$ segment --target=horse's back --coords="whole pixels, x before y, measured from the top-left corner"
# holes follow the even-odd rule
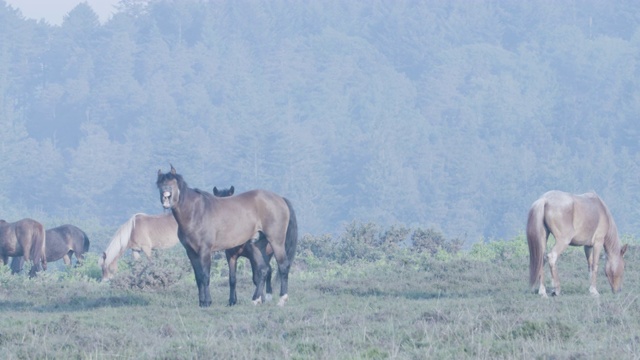
[[[241,245],[248,240],[254,238],[257,233],[262,233],[271,239],[284,239],[289,219],[289,210],[284,198],[268,190],[258,189],[245,192],[229,197],[204,196],[202,199],[204,204],[204,212],[199,216],[186,228],[180,230],[187,233],[196,234],[207,234],[198,238],[216,239],[211,245],[214,251],[226,249]]]
[[[177,231],[178,225],[171,213],[168,213],[156,215],[140,214],[135,215],[135,223],[131,238],[141,245],[143,241],[153,248],[166,248],[174,246],[178,243]]]
[[[0,251],[2,255],[15,256],[25,256],[24,249],[29,248],[33,249],[40,248],[44,251],[44,244],[45,234],[43,225],[34,219],[29,218],[25,218],[12,223],[4,222],[0,223]]]
[[[223,219],[227,221],[237,218],[239,220],[248,217],[252,218],[246,220],[259,222],[264,226],[268,226],[269,222],[288,221],[289,212],[288,207],[283,197],[271,191],[260,189],[255,189],[231,197],[221,198],[215,198],[216,205],[213,210],[212,217]]]
[[[88,250],[88,239],[85,233],[79,228],[70,224],[66,224],[50,229],[46,230],[46,251],[47,261],[54,261],[58,260],[71,251],[81,254]]]
[[[602,237],[608,230],[611,220],[606,206],[599,196],[593,192],[582,194],[574,194],[553,190],[544,194],[542,198],[545,202],[545,213],[544,215],[545,223],[555,237],[564,236],[575,239],[577,245],[587,244],[596,237]]]
[[[34,238],[34,235],[38,239],[44,236],[44,228],[42,224],[37,221],[30,218],[25,218],[15,222],[7,224],[8,228],[8,234],[12,234],[19,239],[24,238]]]

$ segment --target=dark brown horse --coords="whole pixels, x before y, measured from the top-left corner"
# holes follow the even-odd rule
[[[236,281],[237,261],[240,256],[248,258],[251,266],[253,278],[253,282],[256,287],[256,293],[254,293],[254,304],[261,301],[260,297],[256,298],[258,289],[259,281],[261,275],[258,265],[261,261],[267,264],[266,285],[266,291],[265,300],[270,301],[272,297],[272,288],[271,284],[272,270],[270,263],[273,252],[268,242],[264,236],[260,236],[255,243],[261,251],[254,251],[251,240],[244,244],[230,249],[225,250],[225,253],[229,269],[229,283],[230,289],[229,306],[235,305],[237,301],[236,292]],[[215,186],[212,190],[215,197],[227,197],[234,194],[234,187],[232,186],[228,189],[218,190]],[[261,257],[256,260],[256,256]]]
[[[599,295],[596,286],[596,277],[600,253],[603,247],[607,255],[605,273],[614,294],[621,289],[624,270],[624,263],[623,256],[627,249],[627,245],[621,246],[619,239],[616,225],[605,203],[594,193],[576,195],[558,191],[549,191],[533,203],[529,212],[527,226],[527,237],[530,255],[530,284],[535,292],[535,285],[539,284],[538,294],[547,297],[544,281],[543,261],[548,236],[552,233],[556,241],[550,253],[546,256],[551,270],[552,284],[552,295],[560,295],[560,285],[556,263],[559,256],[569,245],[576,246],[584,246],[590,277],[590,293],[595,296]]]
[[[66,224],[58,227],[46,230],[45,235],[46,240],[45,245],[46,262],[53,262],[62,259],[67,266],[71,265],[71,258],[75,253],[76,261],[76,265],[81,264],[84,260],[84,254],[89,251],[90,242],[85,232],[73,225]],[[21,271],[24,263],[24,258],[20,256],[12,258],[11,268],[14,273]]]
[[[157,185],[163,207],[171,210],[178,224],[178,236],[186,251],[194,270],[199,296],[199,305],[203,307],[211,306],[211,299],[209,287],[212,252],[229,249],[245,244],[248,239],[255,239],[260,232],[270,245],[277,261],[281,282],[280,299],[278,305],[283,306],[288,298],[288,273],[294,257],[297,240],[297,221],[292,206],[288,200],[271,192],[263,190],[255,190],[224,198],[219,198],[208,192],[190,188],[171,165],[171,172],[164,174],[158,170]],[[264,298],[264,287],[267,265],[262,261],[257,264],[259,273],[259,284],[256,293],[260,298]],[[256,251],[261,251],[257,245],[258,241],[249,241]]]
[[[35,276],[36,272],[42,270],[46,270],[45,241],[45,233],[43,225],[32,219],[26,218],[13,223],[8,223],[4,220],[0,220],[0,258],[6,266],[8,263],[8,257],[23,257],[27,261],[32,261],[32,266],[29,273],[30,277]]]

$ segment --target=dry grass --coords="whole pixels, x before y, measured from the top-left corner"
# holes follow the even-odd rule
[[[291,359],[419,359],[427,358],[550,359],[640,358],[639,286],[636,281],[640,272],[637,249],[628,251],[624,292],[612,295],[602,271],[599,275],[600,298],[589,297],[585,260],[581,251],[569,252],[559,259],[560,275],[563,282],[563,296],[543,300],[527,291],[527,259],[520,256],[488,262],[480,262],[463,257],[449,262],[394,258],[374,262],[360,261],[343,264],[299,258],[300,265],[290,275],[290,302],[282,309],[271,303],[256,307],[251,304],[252,285],[249,272],[243,268],[238,277],[239,305],[227,307],[228,287],[222,259],[212,273],[212,308],[197,308],[197,291],[191,274],[165,287],[129,288],[100,283],[82,276],[47,274],[32,280],[0,271],[0,351],[6,359],[76,358],[81,359],[197,359],[201,358],[248,359],[278,358]],[[178,250],[168,257],[181,268],[187,258]],[[166,258],[157,262],[154,266],[167,266]],[[125,266],[123,272],[134,270]]]

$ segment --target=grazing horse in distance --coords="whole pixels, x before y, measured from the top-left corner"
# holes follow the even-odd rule
[[[126,222],[119,227],[106,249],[103,253],[99,260],[99,265],[102,269],[102,281],[107,281],[112,278],[117,269],[117,261],[124,253],[127,249],[131,249],[133,256],[136,260],[140,258],[140,252],[144,252],[147,257],[151,258],[152,254],[152,249],[167,249],[176,245],[179,241],[177,235],[178,225],[171,213],[156,215],[150,215],[139,213],[134,215]]]
[[[81,264],[84,260],[84,254],[89,252],[90,242],[85,232],[73,225],[66,224],[45,231],[45,251],[47,263],[53,262],[62,259],[67,266],[71,265],[71,258],[75,253],[76,261],[76,265]],[[24,260],[23,256],[13,257],[11,264],[11,268],[14,273],[20,272],[23,266]]]
[[[35,276],[37,271],[46,270],[47,265],[45,251],[45,232],[42,224],[30,218],[26,218],[10,224],[4,220],[0,220],[0,258],[5,266],[8,264],[8,257],[23,257],[27,261],[32,261],[32,266],[29,273],[30,278]]]
[[[228,263],[229,271],[229,283],[230,289],[229,306],[235,305],[237,301],[236,290],[236,279],[237,263],[238,257],[242,256],[248,258],[251,265],[253,280],[256,290],[259,283],[259,278],[262,274],[259,274],[258,263],[263,260],[267,266],[266,285],[266,291],[265,300],[270,301],[272,297],[272,288],[271,283],[272,273],[272,269],[270,265],[270,261],[273,254],[271,247],[267,241],[263,236],[259,236],[257,245],[260,250],[256,252],[251,244],[254,239],[250,240],[246,243],[224,251]],[[232,186],[228,189],[218,190],[215,186],[212,190],[215,197],[227,197],[234,194],[234,187]],[[254,256],[261,256],[262,260],[256,260]],[[253,302],[256,303],[262,300],[259,298]],[[257,294],[253,294],[255,299]]]
[[[552,295],[560,295],[560,284],[557,269],[557,260],[560,255],[569,245],[576,246],[583,246],[587,260],[590,277],[590,293],[595,296],[599,295],[596,286],[596,278],[600,253],[603,247],[607,255],[605,274],[614,293],[621,291],[624,268],[623,256],[627,249],[627,245],[621,246],[618,236],[617,228],[609,210],[603,201],[594,193],[576,195],[559,191],[549,191],[533,203],[529,212],[527,226],[527,238],[530,256],[530,284],[533,290],[539,284],[538,294],[547,297],[544,281],[543,259],[547,241],[549,234],[553,234],[556,241],[554,246],[547,257],[551,271]]]
[[[211,298],[209,286],[212,252],[233,248],[247,243],[247,239],[253,239],[256,233],[261,233],[270,245],[277,262],[281,283],[280,298],[278,305],[283,306],[288,298],[288,274],[295,255],[297,240],[297,220],[290,202],[285,198],[265,190],[253,190],[229,197],[223,198],[216,197],[212,194],[201,190],[190,188],[172,165],[170,172],[164,174],[159,169],[156,183],[158,188],[161,202],[165,209],[170,209],[178,224],[178,236],[187,253],[193,267],[198,288],[200,307],[207,307],[211,305]],[[264,297],[264,285],[267,267],[263,260],[258,265],[260,276],[258,288],[255,293],[260,297]],[[253,241],[249,241],[256,251],[261,251]]]

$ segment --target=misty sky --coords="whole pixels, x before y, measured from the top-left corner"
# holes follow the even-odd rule
[[[7,4],[20,10],[24,17],[39,20],[44,18],[50,25],[61,25],[64,16],[72,10],[75,6],[84,1],[76,0],[57,0],[53,1],[49,0],[6,0]],[[120,0],[88,0],[84,2],[89,4],[99,17],[102,24],[114,13],[114,7]]]

